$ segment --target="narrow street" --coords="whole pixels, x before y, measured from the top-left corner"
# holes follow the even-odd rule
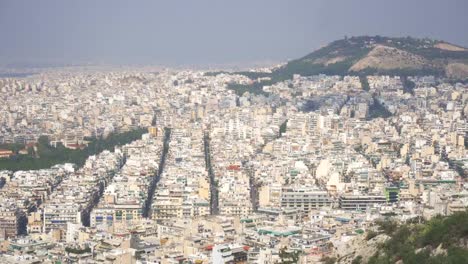
[[[163,140],[164,141],[163,146],[163,148],[159,165],[158,170],[152,179],[150,184],[149,186],[147,199],[144,204],[143,213],[143,217],[150,217],[150,211],[156,187],[160,179],[163,172],[167,154],[169,150],[169,145],[171,134],[171,128],[165,128],[165,132]]]
[[[210,141],[209,135],[206,131],[204,137],[205,156],[206,168],[207,169],[210,181],[210,212],[213,216],[214,215],[219,213],[218,190],[217,182],[216,181],[211,162]]]

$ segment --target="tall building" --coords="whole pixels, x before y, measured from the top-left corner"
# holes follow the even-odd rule
[[[66,230],[68,222],[75,223],[81,223],[81,213],[79,209],[76,205],[72,204],[63,204],[59,205],[55,204],[51,204],[44,207],[43,217],[44,225],[44,229],[43,227],[44,232],[48,232],[53,229]]]
[[[152,126],[150,127],[148,127],[148,132],[151,136],[156,137],[160,134],[159,131],[160,130],[156,127]]]
[[[16,209],[17,210],[11,209],[4,209],[0,211],[0,237],[4,238],[4,239],[18,236],[26,232],[26,217],[24,213],[20,210]]]
[[[387,202],[387,198],[385,196],[381,195],[341,195],[339,198],[339,207],[346,210],[361,211],[365,210],[368,208],[372,207],[377,204],[383,204]]]
[[[282,189],[281,200],[281,206],[284,208],[293,208],[302,210],[304,212],[308,212],[313,209],[331,205],[332,201],[326,191],[318,190],[312,187],[286,187]]]

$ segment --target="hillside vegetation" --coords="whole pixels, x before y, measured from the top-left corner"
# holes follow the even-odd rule
[[[271,73],[237,72],[254,80],[268,76],[270,80],[255,81],[248,85],[230,84],[230,88],[241,94],[246,91],[254,93],[262,93],[262,87],[293,78],[294,73],[303,76],[308,76],[321,74],[334,75],[356,75],[360,76],[375,75],[409,76],[430,75],[455,79],[468,79],[468,49],[442,41],[427,39],[420,39],[408,37],[402,38],[395,38],[376,36],[361,36],[337,40],[301,58],[291,61]]]
[[[369,231],[366,236],[367,244],[371,244],[374,249],[371,256],[367,256],[363,253],[370,251],[363,250],[366,246],[359,247],[353,256],[353,263],[385,264],[388,263],[402,263],[406,264],[417,263],[451,264],[468,263],[468,212],[459,212],[447,217],[437,216],[426,222],[415,219],[404,224],[399,225],[395,222],[387,220],[378,223],[379,227],[377,232],[373,231]],[[374,244],[373,241],[380,237],[385,237],[381,243]],[[344,262],[344,259],[338,259],[338,262]]]
[[[404,38],[395,38],[376,36],[372,37],[368,36],[360,36],[335,41],[324,47],[302,58],[292,61],[281,69],[274,73],[282,75],[296,71],[305,73],[313,69],[322,73],[334,73],[338,75],[355,74],[378,74],[401,75],[432,75],[447,76],[447,66],[452,63],[468,64],[468,49],[441,41],[426,39],[420,39],[408,37]],[[468,78],[468,70],[464,75]]]

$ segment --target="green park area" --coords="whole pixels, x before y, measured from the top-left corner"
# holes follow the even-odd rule
[[[87,146],[81,149],[69,149],[60,144],[55,147],[51,146],[49,140],[46,136],[42,136],[39,138],[35,148],[30,147],[27,154],[18,154],[20,147],[18,144],[12,144],[10,149],[14,151],[16,154],[9,158],[0,159],[0,170],[9,170],[13,171],[24,170],[35,170],[48,168],[56,164],[69,163],[74,163],[79,167],[83,166],[88,157],[99,153],[105,150],[114,150],[116,146],[124,145],[140,138],[147,130],[144,128],[139,128],[137,129],[120,133],[112,133],[106,137],[90,138],[87,139],[88,143]]]

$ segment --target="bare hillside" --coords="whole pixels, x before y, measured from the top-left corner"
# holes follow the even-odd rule
[[[405,68],[410,69],[419,69],[428,63],[427,60],[420,56],[392,47],[385,46],[381,45],[376,45],[367,55],[352,66],[349,70],[356,72],[363,70],[367,68],[372,68],[388,70],[395,69],[401,69]]]

